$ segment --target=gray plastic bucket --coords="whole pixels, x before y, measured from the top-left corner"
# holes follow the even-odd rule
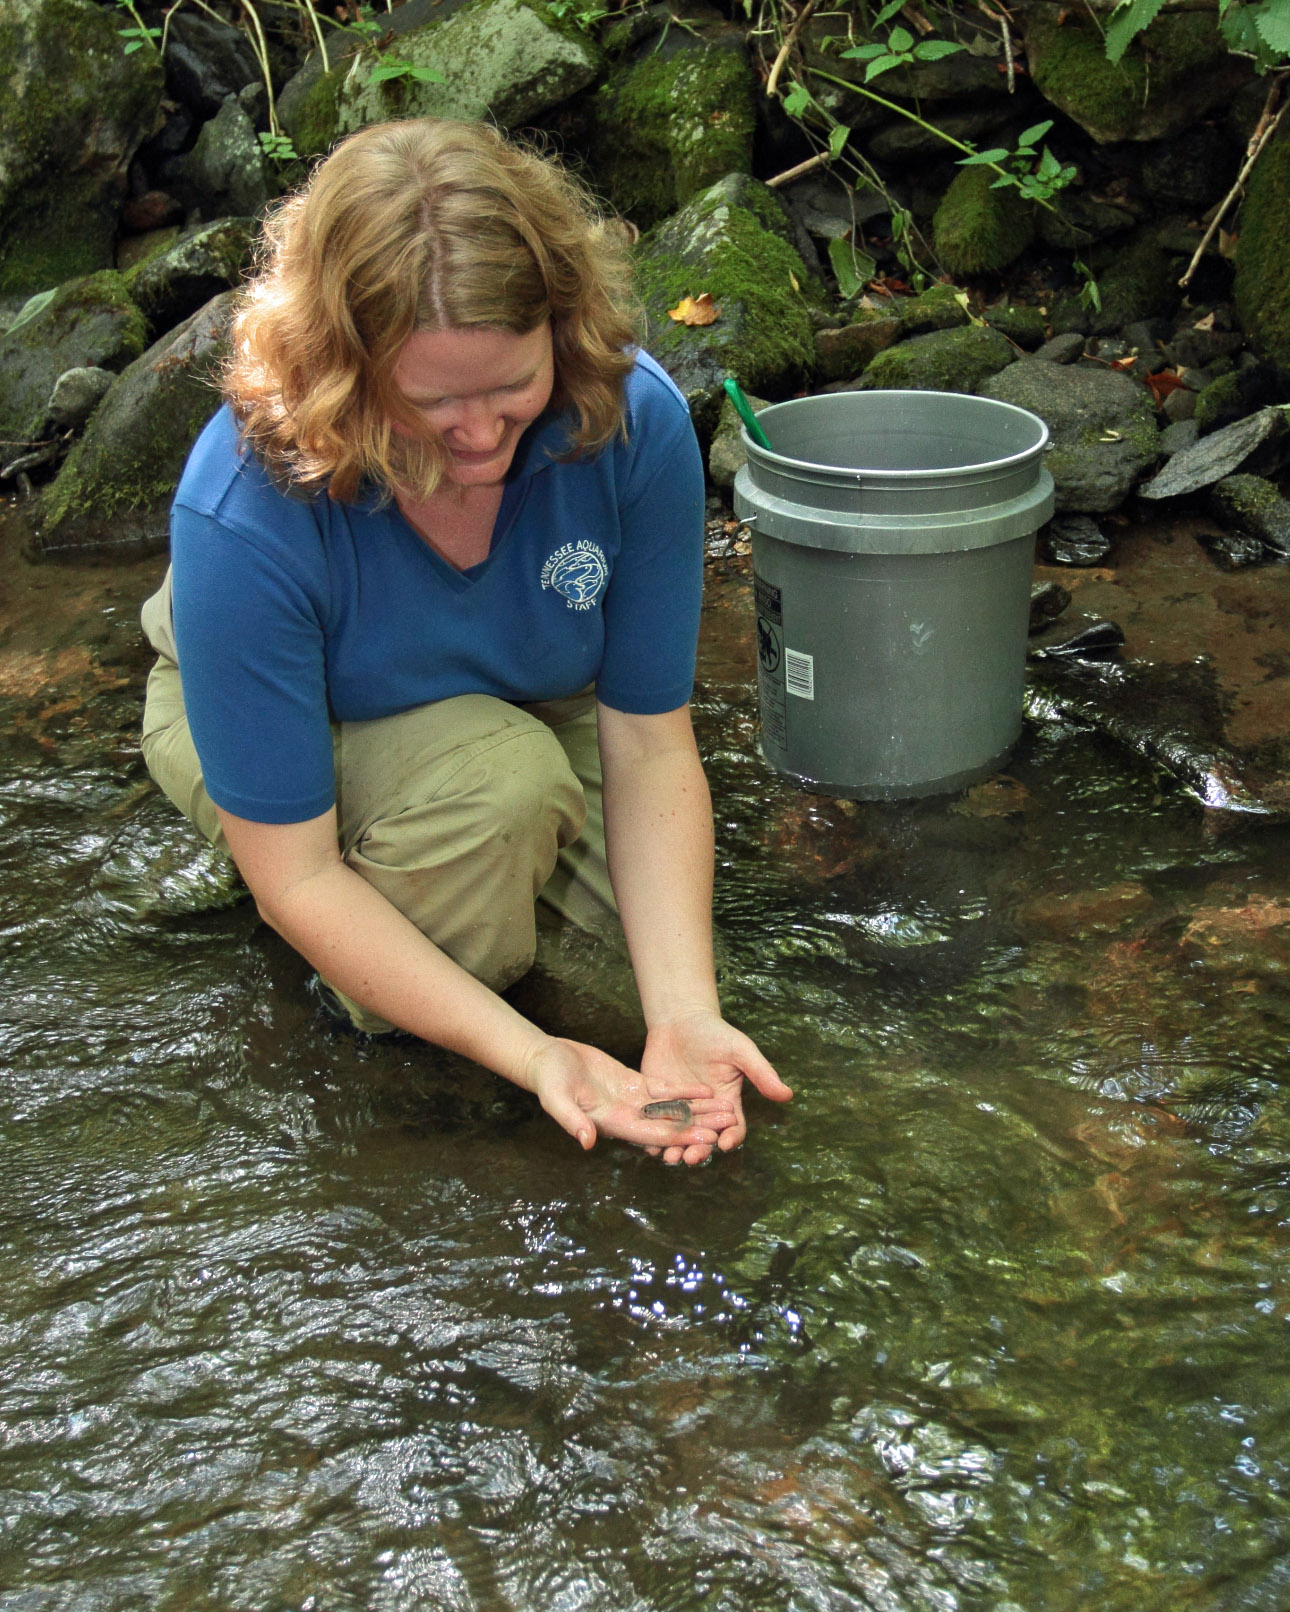
[[[876,390],[821,395],[770,406],[758,415],[774,449],[760,448],[744,433],[747,462],[735,479],[735,512],[752,528],[757,618],[758,677],[763,751],[771,765],[809,791],[844,797],[893,800],[952,790],[990,774],[1009,753],[1020,734],[1035,531],[1053,512],[1053,481],[1042,462],[1048,427],[1029,411],[1001,402],[952,393]]]

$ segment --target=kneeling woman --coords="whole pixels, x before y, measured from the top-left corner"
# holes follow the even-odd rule
[[[241,303],[222,407],[193,449],[173,506],[171,576],[143,614],[159,659],[150,679],[142,744],[154,779],[211,840],[228,848],[266,920],[319,970],[360,1029],[399,1027],[465,1055],[537,1094],[549,1115],[588,1148],[600,1130],[692,1164],[743,1140],[742,1077],[780,1101],[791,1095],[753,1043],[720,1017],[711,953],[712,813],[688,715],[700,605],[703,484],[699,454],[684,401],[660,367],[633,346],[623,253],[565,174],[480,125],[413,120],[369,128],[345,141],[268,225],[268,260]],[[589,1045],[547,1036],[496,995],[533,963],[536,899],[587,928],[620,913],[648,1029],[639,1073]],[[689,1123],[641,1115],[652,1098],[688,1099]]]

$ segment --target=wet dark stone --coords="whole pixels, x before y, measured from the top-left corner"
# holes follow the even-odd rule
[[[1125,636],[1121,627],[1113,621],[1085,617],[1068,625],[1063,622],[1028,650],[1029,658],[1040,660],[1060,659],[1086,661],[1103,661],[1116,658],[1123,648]]]
[[[1263,563],[1267,556],[1264,546],[1257,537],[1239,531],[1225,529],[1221,530],[1202,530],[1197,533],[1198,539],[1218,565],[1225,570],[1235,570]]]
[[[1071,600],[1070,591],[1058,583],[1050,581],[1032,586],[1030,602],[1029,631],[1033,633],[1041,630],[1058,617],[1069,607]]]
[[[1199,438],[1199,424],[1194,418],[1184,418],[1172,422],[1161,434],[1160,441],[1161,451],[1167,458],[1192,447]]]
[[[191,13],[179,12],[171,20],[166,62],[168,87],[176,99],[209,118],[218,112],[225,99],[259,77],[259,70],[249,42],[240,30]]]
[[[1085,515],[1066,515],[1054,518],[1042,534],[1044,547],[1052,563],[1077,567],[1097,565],[1106,558],[1112,546],[1111,541],[1091,518]]]
[[[1260,476],[1237,474],[1223,479],[1212,488],[1209,495],[1210,512],[1233,534],[1251,538],[1280,556],[1290,555],[1290,505],[1273,483]]]
[[[1053,337],[1042,345],[1033,356],[1057,364],[1070,364],[1083,354],[1086,338],[1083,333],[1076,331],[1068,331]]]

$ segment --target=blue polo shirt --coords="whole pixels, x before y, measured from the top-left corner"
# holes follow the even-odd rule
[[[517,702],[562,698],[593,684],[600,701],[624,712],[655,715],[684,705],[691,695],[702,586],[703,473],[686,403],[664,371],[642,352],[626,382],[627,436],[589,458],[560,463],[570,424],[565,416],[542,416],[522,436],[506,481],[490,554],[478,565],[458,572],[427,545],[392,503],[381,509],[375,493],[352,504],[285,494],[240,443],[227,406],[214,416],[191,452],[172,510],[173,625],[186,709],[208,794],[220,808],[254,821],[284,823],[316,817],[335,802],[330,723],[376,719],[447,697],[478,692]]]

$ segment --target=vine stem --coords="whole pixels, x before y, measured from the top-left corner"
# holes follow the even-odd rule
[[[1209,243],[1218,229],[1222,220],[1238,196],[1258,157],[1276,131],[1287,109],[1287,104],[1274,111],[1284,83],[1288,75],[1282,72],[1274,78],[1258,122],[1248,144],[1246,158],[1232,186],[1215,213],[1184,274],[1178,282],[1181,289],[1188,286]]]
[[[769,73],[766,85],[766,94],[772,99],[776,94],[779,77],[798,34],[819,0],[809,0],[798,15],[777,53]]]
[[[768,188],[776,188],[786,184],[805,174],[832,161],[832,154],[828,151],[820,151],[811,157],[786,170],[766,181]]]

